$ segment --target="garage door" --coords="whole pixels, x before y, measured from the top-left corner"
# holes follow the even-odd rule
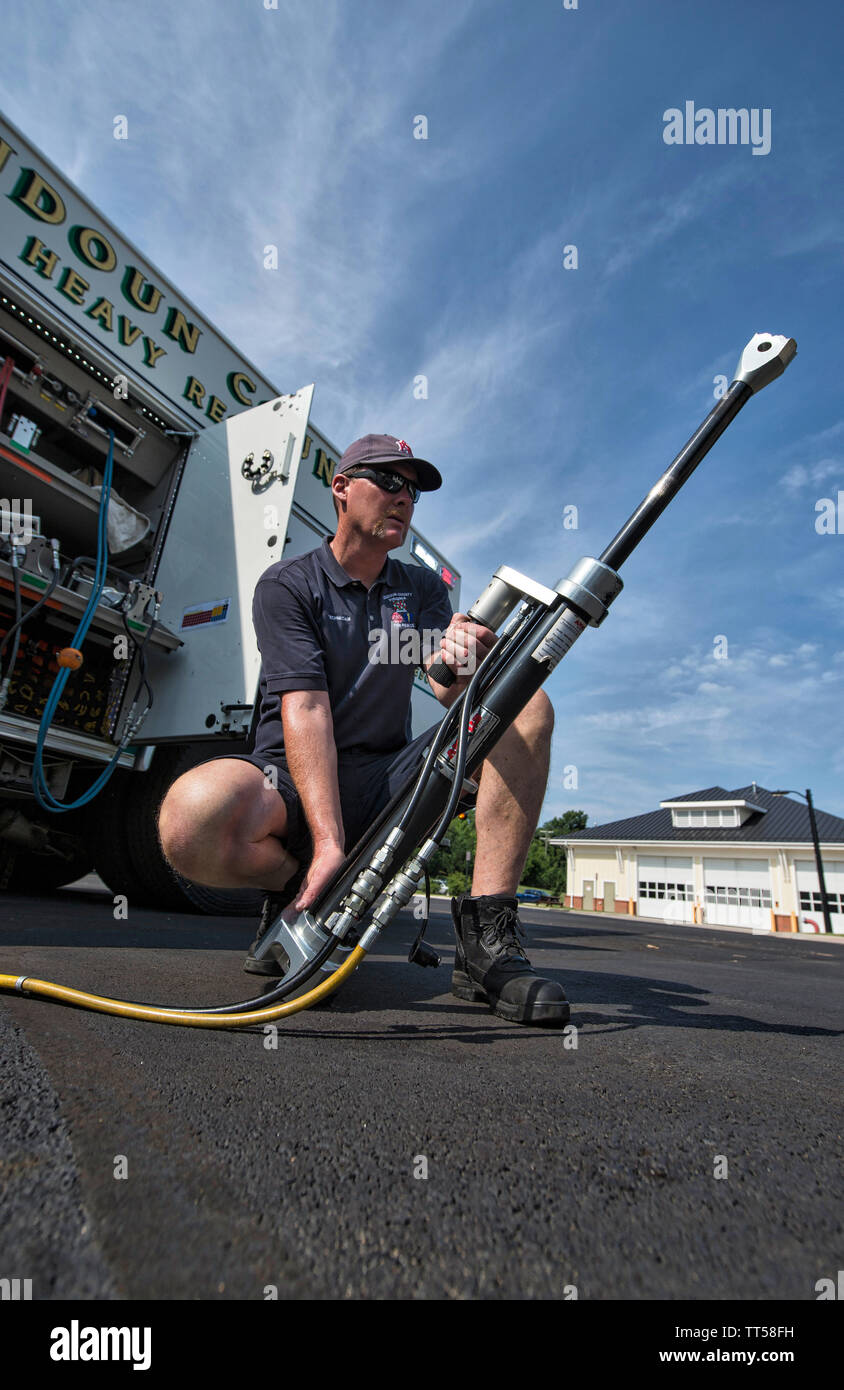
[[[771,931],[771,898],[770,867],[767,859],[743,859],[712,857],[705,856],[703,861],[704,879],[704,919],[707,924],[751,927],[760,931]]]
[[[638,886],[637,909],[640,916],[659,918],[672,921],[692,923],[694,899],[692,857],[640,855],[637,860]]]
[[[814,860],[795,860],[796,885],[798,901],[799,930],[823,932],[825,928],[817,870]],[[823,858],[824,877],[834,934],[844,934],[844,862],[829,861]]]

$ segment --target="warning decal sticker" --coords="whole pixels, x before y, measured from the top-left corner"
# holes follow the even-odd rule
[[[554,668],[570,648],[583,630],[586,624],[567,609],[531,654],[533,660],[549,662],[550,670]]]
[[[216,600],[187,608],[183,611],[183,615],[180,627],[181,631],[200,626],[206,626],[223,622],[227,620],[231,599],[229,597],[224,599]]]

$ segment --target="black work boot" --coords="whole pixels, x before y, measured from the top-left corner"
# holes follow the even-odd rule
[[[264,899],[261,917],[256,938],[250,947],[243,966],[244,972],[268,976],[281,977],[286,973],[290,963],[286,953],[280,946],[273,947],[271,953],[260,959],[256,959],[254,953],[268,930],[275,924],[282,911],[291,901],[289,893],[285,889],[278,892],[268,892]]]
[[[475,898],[463,893],[452,901],[451,907],[457,942],[451,992],[460,999],[487,1002],[496,1015],[513,1022],[549,1026],[561,1026],[569,1020],[570,1012],[564,991],[558,983],[538,976],[526,956],[519,938],[526,936],[518,918],[518,906],[515,897],[485,896]]]

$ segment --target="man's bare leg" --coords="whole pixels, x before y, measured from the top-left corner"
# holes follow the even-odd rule
[[[224,886],[232,888],[252,888],[275,892],[281,892],[299,868],[299,861],[291,855],[275,836],[269,835],[258,842],[251,842],[245,846],[237,861],[238,869],[230,873]]]
[[[541,690],[531,700],[484,761],[476,804],[477,847],[471,894],[475,897],[490,895],[514,896],[523,872],[532,837],[538,823],[547,782],[554,717],[553,706]]]
[[[192,881],[218,888],[251,888],[280,891],[298,869],[298,863],[281,842],[287,831],[287,811],[283,800],[257,767],[238,760],[223,759],[190,770],[174,782],[160,807],[158,827],[162,848],[171,865]]]
[[[522,947],[515,895],[541,808],[549,769],[553,709],[542,691],[536,694],[483,762],[476,808],[477,852],[471,895],[459,895],[451,905],[457,943],[451,993],[464,1000],[487,1003],[496,1015],[514,1023],[559,1027],[567,1023],[571,1013],[561,984],[536,974]]]

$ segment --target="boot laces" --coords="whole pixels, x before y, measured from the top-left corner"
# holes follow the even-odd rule
[[[487,948],[497,952],[505,948],[508,955],[517,955],[526,960],[527,956],[519,938],[523,941],[527,941],[527,935],[518,917],[518,910],[507,906],[502,906],[495,909],[491,920],[484,923],[482,938]]]

